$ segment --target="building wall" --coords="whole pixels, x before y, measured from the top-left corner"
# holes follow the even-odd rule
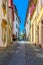
[[[42,18],[41,29],[41,40],[42,42],[41,43],[43,47],[43,20]]]
[[[26,20],[25,26],[26,34],[26,40],[30,41],[30,13],[28,13]]]
[[[29,25],[29,21],[27,21],[25,26],[26,32],[26,40],[29,40],[29,32],[30,34],[29,30],[30,32]]]
[[[41,0],[38,0],[36,6],[36,8],[33,14],[33,18],[32,16],[31,21],[31,42],[35,43],[39,45],[39,44],[43,45],[42,36],[43,36],[42,31],[43,33],[43,28],[41,22],[43,18],[43,5],[42,7],[43,3],[42,4]],[[34,30],[34,32],[32,32],[33,31],[32,26],[33,24],[34,28],[33,26]],[[33,37],[34,35],[34,39]]]
[[[8,7],[9,9],[8,4],[8,0],[0,0],[0,46],[1,46],[5,47],[9,45],[11,41],[10,39],[11,37],[9,35],[9,30],[11,33],[10,28],[11,30],[10,26],[9,21],[10,23],[9,19],[9,15],[8,17],[9,13],[9,11]]]
[[[16,13],[14,11],[14,17],[13,28],[13,33],[18,39],[19,37],[19,36],[20,30],[19,32],[20,26],[20,22]]]
[[[11,42],[12,42],[13,30],[12,18],[12,8],[9,7],[9,22],[10,26],[9,24],[10,32],[9,36],[10,34],[10,38]]]
[[[6,20],[6,24],[7,22],[7,14],[5,13],[6,9],[5,12],[2,7],[2,3],[6,1],[4,0],[0,0],[0,46],[5,46],[7,42],[7,39],[3,39],[5,38],[6,35],[7,38],[6,31],[8,30],[5,30],[6,26],[5,22],[4,24],[3,21],[4,23],[3,19]],[[4,27],[3,28],[2,30],[2,23]],[[5,6],[7,6],[6,3]],[[5,36],[3,36],[4,34]],[[2,35],[2,33],[3,33],[3,34]]]
[[[35,39],[36,41],[36,35],[35,37],[36,32],[37,20],[36,19],[37,15],[38,11],[37,13],[37,7],[36,9],[33,16],[31,20],[31,42],[32,42],[36,43]]]
[[[28,16],[26,17],[29,19],[28,22],[30,20],[30,24],[31,26],[30,27],[30,34],[31,32],[30,37],[30,41],[34,43],[35,44],[39,45],[39,43],[42,47],[43,45],[43,33],[42,35],[43,31],[43,24],[42,26],[41,22],[43,19],[43,0],[37,0],[37,2],[34,10],[34,6],[33,8],[31,5],[33,5],[33,2],[31,0],[32,3],[31,4],[29,8],[28,12]],[[26,33],[28,33],[27,29],[29,29],[28,27],[29,27],[26,22]],[[29,18],[29,12],[30,14],[30,19]],[[31,14],[32,12],[32,16]],[[32,9],[32,10],[31,11],[31,9]],[[32,11],[33,10],[33,13]],[[28,34],[27,35],[28,37]]]
[[[2,0],[0,0],[0,43],[1,41],[0,45],[4,45],[2,43],[2,30],[1,26],[2,20]],[[4,16],[3,15],[3,17],[4,17]]]

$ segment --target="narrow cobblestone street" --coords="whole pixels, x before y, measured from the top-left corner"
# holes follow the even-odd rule
[[[20,44],[16,43],[16,47],[15,44],[11,45],[6,51],[4,50],[5,51],[0,51],[0,65],[43,65],[43,49],[37,46],[32,45],[31,43],[27,44],[28,43],[24,44],[22,43]],[[25,42],[24,41],[24,43],[25,43]]]
[[[0,0],[0,65],[43,65],[43,0]]]
[[[17,49],[16,52],[11,61],[9,64],[10,65],[43,65],[43,49],[40,48],[36,46],[29,44],[20,44]]]
[[[18,45],[14,43],[9,46],[10,47],[4,48],[0,48],[0,65],[8,65],[11,60],[13,56],[14,53],[15,55],[16,48]]]

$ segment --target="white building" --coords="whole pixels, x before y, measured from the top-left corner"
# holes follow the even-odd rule
[[[15,40],[16,38],[19,39],[20,31],[20,20],[18,14],[16,7],[17,6],[13,6],[15,7],[14,13],[14,17],[13,28],[13,34]]]
[[[27,12],[25,24],[26,34],[26,40],[28,40],[29,42],[30,38],[30,13]]]

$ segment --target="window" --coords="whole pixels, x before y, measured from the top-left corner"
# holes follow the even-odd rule
[[[18,28],[17,24],[16,23],[16,28]]]
[[[28,25],[28,22],[27,23]]]
[[[16,17],[17,22],[18,20],[18,18]]]
[[[20,31],[19,25],[18,27],[18,31]]]
[[[16,33],[16,38],[17,36],[17,31]]]
[[[43,25],[43,20],[41,22]]]
[[[28,20],[27,23],[28,25]]]
[[[41,0],[42,6],[43,4],[43,0]]]

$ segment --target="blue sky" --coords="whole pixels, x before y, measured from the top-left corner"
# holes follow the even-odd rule
[[[20,30],[21,32],[24,28],[24,23],[26,15],[28,3],[28,0],[13,0],[13,2],[16,6],[18,11],[18,15],[20,16],[21,23],[20,26]]]

